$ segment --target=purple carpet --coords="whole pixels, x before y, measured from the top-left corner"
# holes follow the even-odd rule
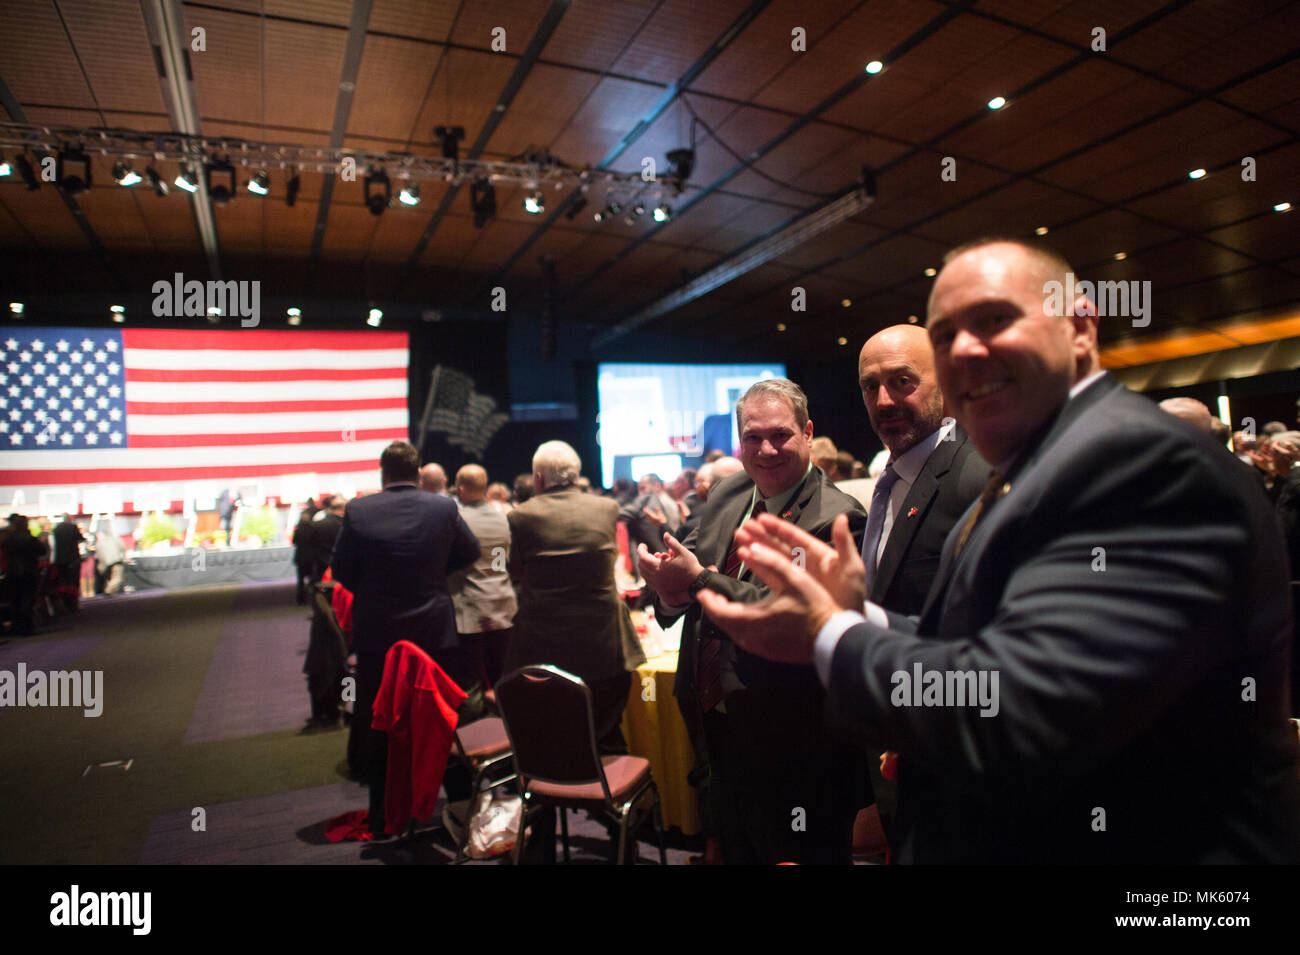
[[[216,648],[183,740],[187,744],[252,736],[302,727],[310,716],[310,702],[302,669],[308,643],[310,622],[304,609],[290,616],[229,622]]]

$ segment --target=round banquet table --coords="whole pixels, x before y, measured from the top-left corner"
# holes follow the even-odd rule
[[[686,836],[701,832],[697,794],[686,780],[695,760],[691,743],[673,692],[678,659],[677,644],[681,626],[680,620],[665,633],[638,611],[633,614],[639,633],[643,625],[648,632],[643,635],[649,645],[648,651],[663,647],[662,651],[637,668],[623,720],[623,730],[631,754],[650,760],[653,777],[659,791],[664,827],[677,826]]]

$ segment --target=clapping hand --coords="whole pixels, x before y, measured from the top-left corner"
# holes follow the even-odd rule
[[[696,557],[670,534],[666,533],[662,536],[668,551],[652,554],[644,543],[639,544],[637,550],[640,573],[666,604],[680,606],[691,602],[690,585],[704,569]]]
[[[849,532],[846,514],[837,517],[833,526],[833,549],[790,523],[769,515],[761,515],[756,521],[749,521],[737,531],[740,557],[771,590],[771,595],[758,603],[735,603],[709,590],[700,591],[698,599],[710,617],[744,649],[775,662],[802,664],[811,663],[814,641],[822,626],[840,609],[862,610],[865,590],[865,570]]]

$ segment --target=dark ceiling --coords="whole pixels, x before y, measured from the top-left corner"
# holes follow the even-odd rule
[[[541,303],[543,255],[556,260],[558,317],[601,331],[853,184],[864,166],[875,170],[876,203],[811,241],[653,322],[652,330],[729,345],[776,344],[793,359],[836,359],[877,328],[923,314],[931,268],[953,244],[988,233],[1030,236],[1039,226],[1086,278],[1151,280],[1155,313],[1146,330],[1103,322],[1104,342],[1293,312],[1300,303],[1300,212],[1274,213],[1274,204],[1300,199],[1300,5],[1266,0],[938,1],[934,0],[572,0],[226,0],[36,0],[0,8],[0,93],[10,122],[157,131],[174,127],[146,24],[146,8],[170,7],[188,31],[202,27],[207,50],[188,54],[202,135],[324,147],[334,131],[353,149],[438,154],[435,125],[464,126],[463,156],[505,159],[542,146],[567,163],[631,172],[694,139],[696,166],[669,222],[593,222],[589,209],[570,220],[552,203],[540,217],[522,210],[522,188],[498,189],[498,215],[482,229],[474,227],[467,190],[424,182],[422,205],[370,214],[360,185],[305,173],[295,206],[283,202],[283,175],[273,171],[270,197],[240,196],[214,211],[223,277],[261,280],[267,298],[338,297],[487,311],[490,288],[500,285],[527,308]],[[116,186],[106,158],[96,158],[91,191],[68,198],[50,185],[28,192],[16,175],[0,181],[0,243],[5,249],[5,290],[34,299],[51,291],[140,295],[175,270],[208,277],[192,198]],[[807,312],[791,313],[794,286],[807,289]],[[491,50],[495,27],[505,28],[506,51]],[[956,181],[941,179],[944,157],[955,159]],[[1242,158],[1255,159],[1255,181],[1243,181]],[[806,30],[806,50],[791,50],[796,27]],[[886,64],[877,76],[863,70],[873,58]],[[1105,51],[1093,49],[1098,26],[1105,31]]]

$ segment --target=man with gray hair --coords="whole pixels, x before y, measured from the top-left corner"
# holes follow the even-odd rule
[[[631,683],[631,671],[645,659],[629,615],[614,583],[618,505],[611,499],[581,492],[576,485],[582,466],[576,451],[564,441],[548,441],[539,446],[533,458],[534,496],[506,514],[510,535],[509,572],[519,585],[518,612],[505,666],[507,672],[526,665],[551,664],[582,678],[591,690],[597,745],[603,755],[627,754],[627,745],[620,728]]]

